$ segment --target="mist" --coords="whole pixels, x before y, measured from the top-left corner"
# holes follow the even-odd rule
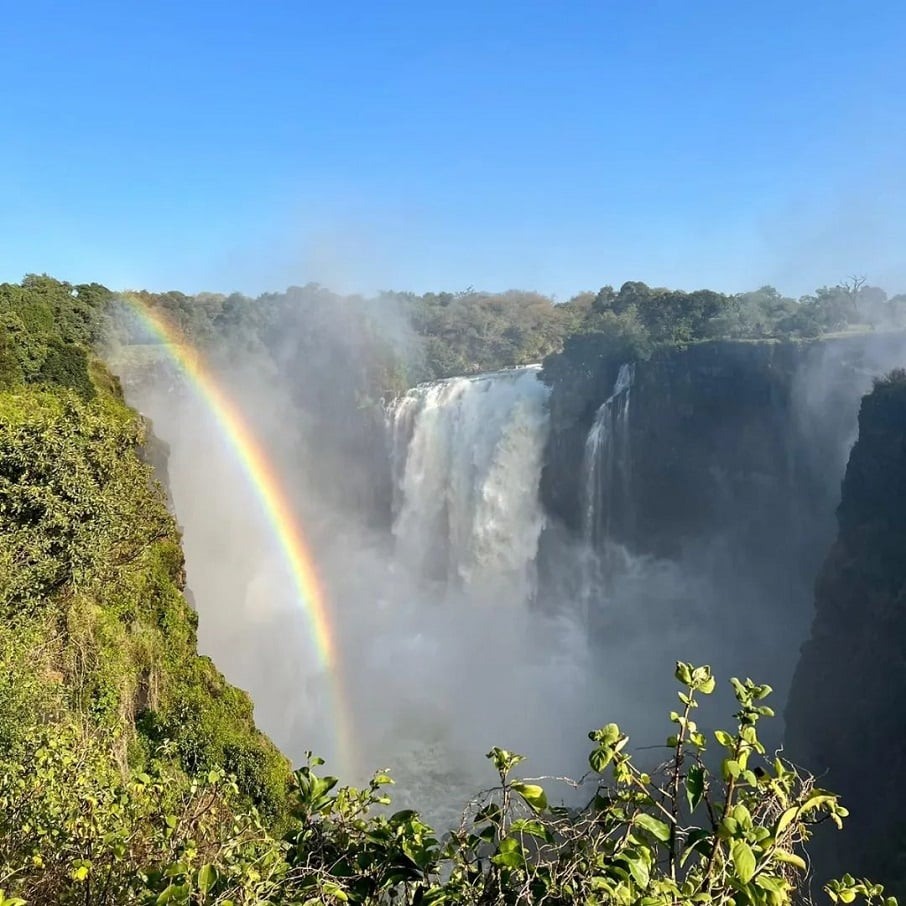
[[[618,531],[595,539],[570,530],[542,504],[540,486],[550,432],[548,392],[533,367],[424,384],[380,408],[362,402],[357,369],[369,350],[353,309],[325,297],[321,307],[278,321],[268,350],[227,332],[209,361],[221,385],[239,406],[270,459],[304,531],[327,601],[338,653],[333,673],[324,669],[275,537],[257,496],[207,405],[154,346],[113,358],[129,401],[151,420],[154,434],[169,447],[164,479],[183,533],[188,587],[199,615],[199,646],[232,682],[251,693],[258,724],[297,765],[312,750],[345,782],[361,783],[376,769],[389,768],[398,783],[393,799],[449,826],[469,797],[495,777],[484,755],[494,744],[527,754],[525,774],[581,776],[586,769],[587,731],[615,719],[631,733],[640,758],[655,762],[668,730],[674,660],[710,663],[722,681],[733,673],[773,683],[781,706],[811,620],[812,581],[832,540],[840,480],[855,433],[859,398],[875,376],[905,360],[903,334],[863,338],[859,346],[818,344],[793,376],[786,431],[792,456],[803,462],[799,524],[773,527],[797,541],[786,559],[777,560],[761,525],[746,533],[746,505],[716,479],[712,491],[723,507],[711,525],[682,537],[668,554]],[[421,342],[394,297],[381,297],[374,309],[382,343],[415,367],[423,353]],[[702,726],[729,721],[732,699],[724,691],[702,716]],[[647,404],[642,391],[628,405],[627,432]],[[732,472],[734,453],[715,451],[715,460]],[[623,506],[632,508],[636,494],[628,477]],[[310,344],[311,317],[317,317],[318,343]],[[780,721],[766,739],[781,744]],[[784,471],[788,464],[774,461],[764,468]]]
[[[445,454],[429,449],[435,439],[430,424],[420,425],[421,461],[408,474],[410,505],[405,505],[405,474],[392,474],[390,431],[376,457],[397,515],[379,527],[374,524],[375,494],[361,494],[362,487],[379,482],[357,443],[341,451],[347,432],[325,439],[316,427],[326,414],[338,424],[353,417],[330,367],[310,362],[275,381],[271,367],[247,350],[218,369],[218,379],[238,402],[280,475],[304,531],[328,601],[338,654],[334,676],[324,671],[312,643],[308,618],[294,599],[294,589],[256,495],[206,404],[157,350],[140,365],[124,356],[117,364],[128,400],[150,419],[153,432],[169,446],[164,479],[183,533],[188,588],[199,615],[199,647],[254,701],[256,722],[296,764],[313,750],[346,782],[362,783],[377,768],[389,768],[398,783],[394,802],[422,807],[430,817],[452,824],[471,795],[495,777],[484,755],[494,744],[529,754],[529,773],[583,773],[588,731],[607,713],[590,681],[591,658],[583,628],[567,608],[546,614],[530,607],[538,535],[544,522],[536,496],[545,436],[544,389],[532,371],[520,378],[535,398],[521,425],[509,415],[521,392],[504,393],[497,407],[499,424],[482,423],[479,390],[462,438],[447,437]],[[429,537],[432,517],[418,510],[434,500],[456,499],[459,493],[461,538]],[[385,319],[394,346],[405,350],[410,340],[403,323]],[[280,362],[293,360],[293,339],[287,334],[279,349]],[[484,438],[484,461],[473,470],[472,445]],[[296,381],[305,380],[303,406],[289,391]],[[456,449],[462,451],[461,473],[449,472]],[[338,337],[348,341],[348,324],[337,318]],[[351,739],[342,740],[341,721],[352,728]],[[517,485],[526,474],[536,487]],[[475,480],[468,492],[455,484]]]

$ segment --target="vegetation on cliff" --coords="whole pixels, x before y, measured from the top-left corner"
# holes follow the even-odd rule
[[[0,885],[29,891],[29,902],[50,903],[63,894],[53,878],[62,860],[64,876],[76,871],[74,849],[63,838],[112,819],[122,789],[150,772],[166,778],[167,797],[185,796],[198,772],[226,770],[235,778],[237,800],[253,805],[270,820],[279,821],[285,815],[290,765],[255,728],[249,698],[226,683],[211,661],[196,654],[195,617],[182,594],[183,564],[179,533],[149,466],[139,456],[147,440],[144,422],[122,400],[116,380],[91,356],[89,344],[97,339],[110,295],[100,287],[74,287],[42,277],[26,279],[21,286],[0,286],[4,386],[0,394],[0,808]]]

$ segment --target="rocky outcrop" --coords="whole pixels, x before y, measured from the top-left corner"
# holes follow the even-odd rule
[[[748,674],[775,686],[777,706],[782,707],[812,618],[814,580],[835,534],[834,513],[848,454],[856,436],[859,401],[875,376],[906,362],[906,335],[893,332],[805,342],[712,342],[659,350],[636,364],[626,425],[628,466],[619,476],[629,486],[596,502],[613,510],[595,522],[609,526],[606,539],[593,538],[599,555],[618,546],[619,557],[603,556],[604,570],[628,568],[632,593],[614,572],[588,585],[580,566],[565,568],[577,545],[585,551],[589,483],[582,472],[586,440],[599,406],[612,394],[624,350],[606,348],[595,336],[579,338],[544,364],[545,377],[551,387],[549,440],[542,479],[542,497],[550,521],[539,550],[540,576],[557,584],[542,589],[543,599],[555,602],[578,589],[603,637],[619,632],[612,620],[628,612],[682,648],[669,656],[706,658],[718,671]],[[646,580],[657,572],[672,577],[661,586]],[[780,743],[781,727],[772,724],[772,742]]]
[[[817,581],[815,615],[810,640],[804,645],[786,709],[788,753],[820,775],[822,785],[841,793],[851,813],[847,834],[820,839],[818,873],[840,869],[869,874],[903,892],[906,886],[906,814],[903,810],[903,778],[906,765],[906,722],[903,709],[906,698],[906,374],[901,372],[881,382],[863,399],[859,417],[859,437],[848,462],[837,517],[840,531]]]
[[[838,497],[838,484],[854,434],[858,401],[873,376],[898,364],[906,344],[903,334],[872,335],[808,342],[712,342],[659,350],[636,366],[629,426],[632,462],[631,513],[613,514],[615,539],[640,552],[673,555],[692,537],[719,527],[745,535],[752,544],[765,528],[774,532],[781,521],[812,521],[817,511],[829,522]],[[583,506],[582,468],[585,440],[598,407],[612,391],[621,360],[619,351],[604,349],[591,338],[581,338],[545,363],[544,377],[551,385],[551,428],[541,492],[548,513],[578,532]]]

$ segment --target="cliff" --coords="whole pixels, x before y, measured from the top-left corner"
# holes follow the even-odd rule
[[[103,739],[120,769],[141,772],[165,750],[173,766],[189,775],[223,766],[236,775],[241,792],[271,819],[282,818],[290,765],[254,726],[252,703],[244,693],[228,684],[209,658],[198,656],[196,638],[197,618],[183,592],[185,575],[180,533],[166,505],[165,492],[142,457],[161,465],[166,451],[151,436],[146,423],[123,403],[114,380],[99,381],[103,368],[94,367],[95,396],[88,402],[68,390],[19,387],[0,394],[0,667],[7,679],[0,683],[0,743],[11,752],[36,727],[64,728],[76,721],[90,739]]]
[[[859,436],[847,465],[837,517],[839,532],[817,581],[814,623],[797,668],[786,711],[788,752],[800,763],[807,764],[819,775],[821,784],[840,792],[851,813],[847,835],[823,839],[818,864],[819,877],[824,865],[848,864],[853,872],[870,872],[883,882],[893,884],[901,894],[906,887],[906,861],[903,856],[906,822],[900,810],[903,770],[906,766],[906,735],[901,706],[906,696],[906,658],[903,641],[906,637],[906,375],[902,371],[881,382],[863,399],[859,416]]]
[[[835,505],[838,479],[852,435],[859,398],[872,375],[897,364],[905,335],[896,333],[804,342],[717,341],[656,350],[648,360],[636,363],[629,428],[632,453],[632,513],[615,514],[615,538],[635,548],[657,554],[675,553],[689,535],[737,518],[744,509],[744,522],[777,525],[777,506],[787,510],[791,490],[799,507],[826,509]],[[584,443],[598,407],[611,394],[621,360],[620,351],[603,346],[592,337],[577,337],[563,352],[546,360],[542,377],[551,385],[551,428],[541,489],[547,511],[576,531],[580,529]]]
[[[783,702],[812,615],[813,582],[834,535],[834,512],[848,452],[855,438],[859,400],[875,376],[904,361],[906,337],[901,333],[855,335],[804,342],[719,341],[656,349],[649,358],[636,361],[621,449],[629,450],[618,478],[626,486],[589,501],[584,458],[587,438],[598,408],[613,391],[619,367],[633,351],[606,345],[595,335],[576,338],[543,365],[544,379],[551,385],[550,430],[540,493],[550,522],[541,543],[542,579],[555,582],[553,589],[541,589],[553,601],[563,597],[557,578],[575,547],[590,544],[582,529],[590,507],[607,507],[608,537],[593,539],[599,553],[608,542],[626,551],[615,559],[619,570],[626,561],[639,577],[654,575],[641,559],[655,558],[669,578],[653,591],[639,579],[629,588],[614,574],[581,593],[605,634],[619,631],[608,620],[642,619],[675,648],[671,653],[712,663],[719,672],[739,672],[771,682]],[[658,651],[654,640],[644,642],[651,655]]]

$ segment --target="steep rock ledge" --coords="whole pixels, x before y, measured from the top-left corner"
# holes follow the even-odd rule
[[[599,336],[582,337],[544,364],[545,379],[551,386],[550,431],[541,491],[549,522],[538,549],[543,601],[556,602],[578,594],[605,636],[621,613],[656,622],[664,636],[682,640],[681,656],[706,658],[716,667],[770,682],[776,689],[778,706],[782,707],[812,617],[814,581],[835,533],[834,513],[848,453],[856,436],[859,401],[874,376],[906,362],[906,334],[859,334],[810,342],[712,342],[659,350],[637,363],[622,448],[628,447],[628,467],[620,472],[621,492],[607,494],[594,505],[614,507],[605,517],[610,534],[596,546],[613,542],[626,548],[629,558],[604,556],[612,573],[587,584],[581,563],[588,561],[582,527],[587,508],[583,470],[586,437],[599,406],[610,396],[625,350],[606,348]],[[660,570],[672,578],[654,594],[631,580],[632,574],[651,575]]]
[[[615,539],[638,551],[664,556],[674,555],[688,538],[718,527],[745,535],[750,540],[785,521],[811,522],[818,513],[829,526],[848,447],[852,444],[859,399],[873,376],[900,363],[906,340],[902,333],[868,334],[811,342],[712,342],[655,351],[649,360],[637,363],[629,424],[632,465],[631,512],[614,514]],[[593,336],[579,337],[562,353],[545,361],[544,378],[551,386],[551,427],[541,491],[547,511],[575,532],[581,524],[582,467],[585,439],[599,405],[610,395],[622,357],[619,350],[606,348]],[[830,536],[823,537],[821,551],[825,550]]]
[[[895,885],[901,894],[906,886],[906,861],[903,857],[906,820],[901,810],[903,774],[906,763],[906,723],[903,719],[903,702],[906,698],[906,405],[906,373],[881,382],[863,400],[859,416],[859,435],[847,467],[838,515],[839,533],[821,572],[816,587],[816,609],[811,637],[802,650],[786,712],[788,749],[791,756],[820,774],[821,784],[841,793],[851,812],[846,840],[828,836],[819,854],[818,875],[824,865],[843,864]]]

